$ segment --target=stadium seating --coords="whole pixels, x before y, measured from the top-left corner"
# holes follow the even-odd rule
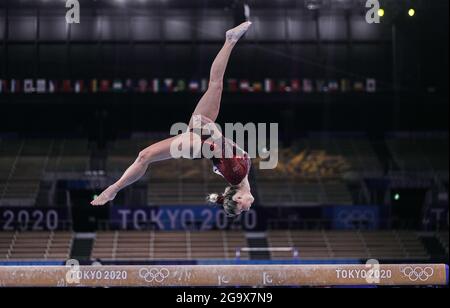
[[[150,171],[151,175],[148,184],[148,205],[190,205],[203,203],[207,194],[215,192],[223,192],[226,186],[226,182],[219,176],[212,173],[212,163],[206,160],[170,160],[156,163]]]
[[[26,260],[39,261],[57,260],[64,261],[69,259],[73,236],[72,232],[0,232],[0,260],[9,260],[7,261],[17,260],[28,261]]]
[[[448,179],[448,169],[449,171],[448,158],[449,151],[448,142],[448,136],[441,138],[413,138],[409,137],[405,138],[395,138],[387,139],[386,142],[394,160],[400,169],[401,171],[412,172],[425,172],[446,173]]]
[[[309,231],[287,230],[274,230],[265,232],[271,260],[342,260],[355,259],[360,260],[376,259],[381,261],[386,260],[411,260],[424,261],[430,258],[418,235],[414,232],[406,231],[335,231],[327,230]],[[114,261],[184,260],[211,260],[236,259],[239,250],[239,259],[246,260],[251,258],[251,252],[242,249],[250,246],[244,231],[204,231],[198,232],[180,231],[103,231],[96,233],[91,255],[91,260]],[[70,258],[70,252],[74,235],[70,232],[0,232],[0,260],[8,261],[33,260],[37,261],[54,260],[64,261]],[[447,250],[448,248],[448,233],[447,235]]]
[[[56,141],[55,142],[50,155],[49,163],[46,169],[47,172],[58,173],[83,173],[89,170],[90,154],[88,146],[88,140],[84,139],[67,139]]]
[[[446,232],[442,232],[438,234],[438,238],[441,243],[446,251],[448,257],[449,251],[449,233],[448,231]]]
[[[392,259],[425,260],[429,257],[422,243],[415,233],[411,232],[380,231],[374,232],[339,231],[269,231],[267,236],[270,247],[296,247],[300,259],[328,260],[349,259],[370,259],[387,260]],[[292,259],[292,253],[290,252],[272,252],[272,259]]]
[[[428,260],[429,256],[416,233],[412,232],[379,231],[369,232],[345,231],[307,231],[284,230],[280,231],[267,231],[268,248],[293,248],[289,249],[274,249],[271,253],[272,260],[291,260],[295,258],[295,252],[298,252],[298,258],[305,260],[373,259],[384,260],[400,259],[409,260]],[[98,233],[93,250],[92,258],[106,260],[182,260],[205,259],[236,259],[236,249],[248,247],[244,232],[235,231],[175,232],[118,231]],[[249,252],[239,250],[241,259],[249,259]]]
[[[323,138],[319,136],[313,136],[307,139],[299,139],[289,147],[281,147],[278,152],[279,162],[276,169],[263,170],[258,167],[260,160],[254,158],[251,179],[261,205],[278,206],[332,204],[352,205],[356,194],[349,187],[365,176],[383,175],[381,164],[370,141],[365,138]],[[70,179],[80,179],[91,167],[91,147],[87,139],[10,139],[2,138],[0,142],[0,205],[35,205],[44,180],[61,178]],[[187,205],[203,203],[204,196],[212,192],[222,192],[226,184],[222,178],[211,171],[211,162],[204,160],[197,161],[183,160],[171,160],[156,163],[141,183],[147,183],[147,188],[142,190],[143,201],[150,205]],[[426,137],[404,138],[400,137],[386,139],[386,145],[394,162],[391,167],[391,174],[395,173],[395,165],[402,171],[429,173],[434,180],[436,174],[442,180],[443,186],[448,185],[448,138]],[[144,138],[138,139],[119,139],[108,144],[104,162],[106,174],[111,178],[117,178],[135,159],[138,152],[156,141]],[[45,187],[52,186],[47,182]]]
[[[97,233],[92,253],[92,259],[111,260],[183,260],[206,259],[230,259],[235,258],[236,248],[247,246],[244,232],[223,232],[217,231],[195,232],[170,232],[136,231],[117,231],[115,232],[101,232]],[[241,258],[248,258],[248,255],[244,253]]]
[[[7,141],[0,141],[0,205],[34,205],[39,190],[40,182],[43,175],[45,167],[48,161],[48,154],[51,146],[51,142],[47,140],[37,140]]]
[[[113,175],[123,173],[134,161],[137,157],[138,153],[150,145],[155,142],[155,140],[143,139],[119,139],[109,143],[108,146],[108,151],[106,161],[106,166],[105,170],[108,174]]]
[[[313,204],[352,204],[353,200],[345,179],[350,172],[368,173],[380,172],[380,164],[368,142],[362,141],[341,139],[333,141],[302,139],[290,148],[282,149],[278,152],[279,163],[275,170],[262,170],[257,167],[260,160],[256,159],[253,163],[259,189],[261,202],[268,205]]]
[[[89,169],[89,163],[90,157],[87,140],[82,139],[78,140],[74,139],[66,140],[39,139],[21,140],[9,140],[5,139],[0,141],[0,205],[13,206],[17,205],[24,206],[35,205],[41,183],[47,173],[63,173],[67,172],[76,173],[78,177],[83,173]]]

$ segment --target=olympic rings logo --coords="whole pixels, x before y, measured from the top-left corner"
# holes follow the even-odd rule
[[[145,281],[149,283],[154,282],[160,283],[164,281],[169,275],[170,273],[168,269],[164,268],[160,269],[156,268],[149,268],[151,269],[145,268],[141,268],[139,271],[139,277],[143,278]]]
[[[430,267],[424,267],[426,268],[418,267],[411,267],[409,266],[402,269],[401,272],[412,281],[416,281],[418,280],[422,281],[426,281],[434,275],[434,269]]]

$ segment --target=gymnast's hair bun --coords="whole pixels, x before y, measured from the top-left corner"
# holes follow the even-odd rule
[[[224,198],[222,194],[213,193],[209,195],[208,195],[206,199],[207,202],[215,204],[223,204],[224,200]]]

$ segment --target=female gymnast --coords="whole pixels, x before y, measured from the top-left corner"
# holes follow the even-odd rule
[[[118,181],[110,186],[90,203],[95,206],[103,205],[114,199],[119,191],[137,181],[143,176],[151,163],[174,158],[171,154],[171,145],[174,141],[178,143],[188,140],[193,144],[198,141],[202,146],[206,143],[214,154],[212,161],[214,166],[213,170],[224,177],[229,184],[223,194],[212,193],[207,197],[207,201],[222,205],[227,215],[231,217],[239,215],[244,211],[248,211],[254,201],[251,191],[248,176],[251,164],[248,154],[230,140],[222,136],[215,139],[207,138],[194,129],[194,120],[200,117],[202,123],[213,123],[217,118],[219,113],[223,88],[223,80],[225,72],[232,50],[241,37],[245,34],[251,25],[251,22],[246,22],[226,32],[226,39],[224,45],[213,62],[210,74],[209,87],[197,105],[189,122],[189,130],[182,134],[154,144],[140,152],[135,162],[129,167]],[[232,155],[224,156],[227,145],[232,147]]]

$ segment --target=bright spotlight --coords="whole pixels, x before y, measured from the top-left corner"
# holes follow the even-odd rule
[[[382,17],[386,14],[385,13],[384,9],[380,8],[378,11],[378,16]]]
[[[411,18],[412,17],[415,15],[415,10],[411,8],[411,9],[408,10],[408,14]]]

